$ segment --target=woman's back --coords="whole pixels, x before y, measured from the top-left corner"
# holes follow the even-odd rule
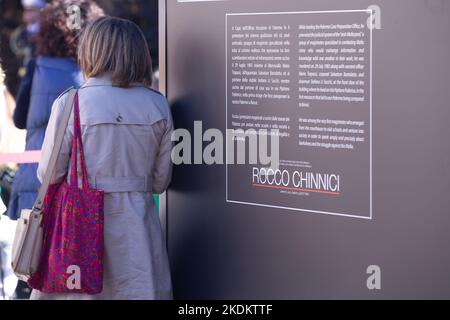
[[[169,263],[162,229],[152,194],[164,192],[170,180],[172,164],[171,157],[173,124],[166,99],[161,95],[146,88],[151,85],[151,60],[145,38],[141,30],[133,22],[111,17],[103,17],[90,24],[82,34],[79,50],[80,65],[88,80],[78,91],[82,139],[90,188],[104,190],[104,228],[103,293],[95,296],[57,294],[49,295],[33,290],[32,299],[171,299],[172,291]],[[67,92],[55,101],[46,133],[37,175],[41,180],[47,169],[56,134],[68,96]],[[58,182],[67,177],[73,135],[73,118],[67,128],[54,170],[53,182]],[[96,232],[81,224],[76,226],[85,234]]]
[[[92,186],[107,191],[128,191],[126,185],[140,183],[148,192],[161,193],[166,189],[170,176],[159,175],[153,171],[157,164],[158,157],[164,157],[165,168],[157,167],[157,171],[170,172],[170,135],[172,128],[172,122],[168,105],[165,98],[158,93],[141,86],[126,89],[111,86],[111,81],[106,77],[100,78],[91,78],[79,89],[80,112],[84,146],[87,166]],[[159,147],[165,143],[168,153],[161,152]],[[114,178],[122,179],[121,183],[117,184]],[[128,184],[124,182],[123,178],[129,179]]]
[[[168,299],[172,298],[170,273],[161,225],[152,194],[164,192],[171,179],[171,136],[173,128],[170,112],[166,99],[162,95],[144,87],[121,88],[113,87],[107,77],[89,79],[79,90],[79,103],[82,138],[88,176],[91,188],[105,191],[104,209],[105,223],[104,233],[105,251],[105,262],[104,289],[101,295],[85,297],[89,299]],[[38,170],[38,175],[41,180],[46,171],[57,130],[68,95],[67,92],[56,100],[49,123],[42,151],[42,157]],[[66,177],[71,155],[71,143],[73,135],[73,116],[66,130],[63,144],[56,164],[53,182],[58,182]],[[66,295],[50,296],[36,291],[33,295],[33,299],[73,299],[81,296]],[[124,279],[133,279],[136,281],[124,281]]]

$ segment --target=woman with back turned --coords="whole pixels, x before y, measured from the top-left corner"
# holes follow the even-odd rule
[[[79,49],[79,63],[87,80],[78,90],[82,137],[90,187],[105,191],[104,210],[104,263],[103,292],[98,295],[64,294],[46,294],[34,290],[31,299],[172,299],[172,290],[168,259],[158,214],[152,194],[164,192],[169,184],[171,173],[171,136],[173,129],[172,119],[166,99],[158,93],[149,89],[152,75],[150,54],[142,31],[133,22],[111,17],[104,17],[87,26],[81,37]],[[46,171],[57,128],[68,93],[55,100],[43,147],[43,156],[39,164],[38,175],[41,180]],[[58,158],[53,182],[59,182],[66,177],[71,153],[73,119],[71,119],[65,133],[64,141]]]

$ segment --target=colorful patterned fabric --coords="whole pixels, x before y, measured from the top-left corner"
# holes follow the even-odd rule
[[[94,190],[89,187],[88,178],[85,162],[81,132],[78,99],[78,93],[74,100],[74,131],[72,143],[72,156],[70,162],[70,184],[65,178],[63,183],[51,185],[47,193],[44,203],[44,240],[41,260],[38,270],[29,281],[30,287],[45,293],[74,293],[97,294],[102,292],[103,286],[104,223],[103,209],[104,205],[104,191]],[[78,177],[83,178],[80,186]]]

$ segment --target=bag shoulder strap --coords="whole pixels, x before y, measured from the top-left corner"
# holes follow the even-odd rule
[[[39,211],[41,210],[43,205],[44,199],[47,193],[52,178],[54,173],[55,167],[63,142],[66,129],[67,128],[72,111],[72,107],[77,90],[78,89],[72,89],[68,92],[68,96],[64,108],[63,113],[60,124],[57,131],[54,144],[48,165],[45,174],[43,178],[42,184],[40,189],[33,209]]]

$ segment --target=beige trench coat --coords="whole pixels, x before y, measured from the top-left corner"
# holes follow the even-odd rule
[[[113,87],[108,76],[96,78],[91,78],[79,89],[79,105],[85,156],[90,186],[105,191],[105,224],[104,289],[102,294],[94,296],[71,294],[45,294],[34,290],[30,299],[172,299],[172,290],[168,259],[162,229],[152,194],[165,192],[171,177],[171,136],[173,129],[173,124],[166,98],[144,87],[121,88]],[[47,167],[62,109],[67,98],[67,92],[55,101],[46,134],[38,170],[38,176],[41,181]],[[65,134],[64,142],[56,166],[56,173],[52,182],[60,182],[67,175],[73,131],[73,115]]]

